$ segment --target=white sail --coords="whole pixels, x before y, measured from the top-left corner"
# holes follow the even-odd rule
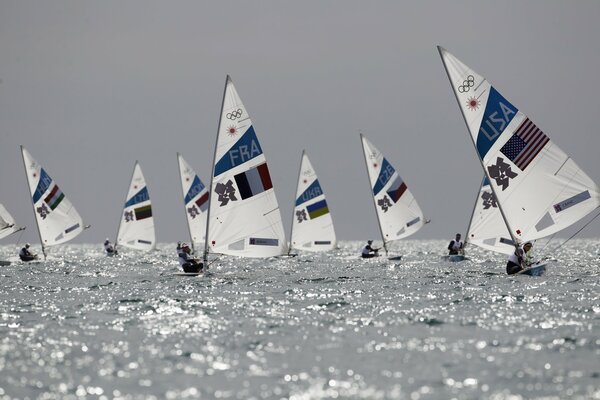
[[[249,116],[231,80],[228,75],[226,82],[214,157],[207,231],[206,250],[210,252],[249,257],[268,257],[283,254],[286,246],[284,231],[278,204],[273,187],[266,159]]]
[[[208,208],[209,195],[207,189],[191,166],[185,160],[178,152],[178,162],[184,201],[185,212],[191,239],[193,244],[197,244],[204,243],[206,228],[206,212]]]
[[[490,181],[513,239],[523,242],[549,236],[575,223],[600,206],[600,187],[577,166],[575,162],[545,135],[529,118],[506,99],[485,79],[444,49],[438,48],[453,89],[485,172]]]
[[[506,254],[512,254],[515,250],[514,243],[512,239],[500,212],[496,199],[490,187],[488,178],[485,176],[480,187],[466,237],[464,243],[471,243],[485,249]]]
[[[296,194],[295,206],[293,211],[293,215],[291,241],[291,248],[309,251],[322,251],[334,249],[336,245],[336,237],[332,219],[325,196],[313,167],[307,155],[303,151],[301,162]]]
[[[136,161],[133,172],[120,222],[119,228],[116,241],[116,246],[125,246],[134,249],[148,251],[154,249],[156,242],[153,216],[149,192],[141,168],[138,162]]]
[[[417,232],[425,223],[425,218],[414,197],[400,176],[379,150],[361,134],[361,139],[374,202],[384,243],[407,237]]]
[[[83,231],[84,227],[83,220],[75,208],[56,183],[23,146],[21,146],[22,154],[31,195],[34,212],[43,249],[48,247],[66,242],[73,239]]]
[[[0,239],[4,238],[20,230],[25,229],[16,225],[15,220],[2,204],[0,204]]]

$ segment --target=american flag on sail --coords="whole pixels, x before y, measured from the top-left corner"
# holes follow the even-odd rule
[[[527,117],[513,135],[504,145],[500,150],[503,154],[511,160],[519,169],[524,170],[539,153],[550,139],[532,122]]]

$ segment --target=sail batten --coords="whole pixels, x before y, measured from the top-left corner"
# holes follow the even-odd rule
[[[600,206],[600,189],[597,184],[528,117],[507,99],[483,77],[441,47],[440,53],[453,90],[485,173],[490,182],[490,189],[497,199],[498,207],[512,240],[519,243],[549,236],[575,223]]]
[[[140,164],[136,161],[134,167],[123,210],[121,216],[117,237],[115,242],[117,246],[123,246],[138,250],[149,251],[155,248],[156,242],[152,207],[149,193],[143,173]]]
[[[336,247],[337,242],[333,222],[325,195],[314,169],[307,155],[303,151],[301,160],[292,219],[292,231],[290,237],[290,248],[314,252],[330,250]]]
[[[215,148],[210,188],[205,254],[209,252],[249,257],[269,257],[283,254],[286,248],[285,235],[278,204],[275,194],[267,161],[249,116],[229,76],[227,76]]]

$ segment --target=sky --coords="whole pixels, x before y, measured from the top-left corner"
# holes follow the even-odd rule
[[[23,144],[55,180],[91,228],[80,235],[76,242],[94,243],[115,237],[135,160],[141,163],[152,201],[158,242],[188,240],[176,155],[179,151],[208,185],[225,77],[229,73],[248,111],[268,161],[286,232],[289,231],[301,152],[305,148],[325,192],[339,240],[360,240],[380,237],[359,138],[361,131],[390,161],[408,185],[430,222],[413,239],[448,238],[466,229],[483,172],[435,46],[440,44],[487,79],[514,105],[525,113],[595,181],[600,182],[598,111],[600,84],[600,2],[594,1],[322,1],[32,1],[0,1],[0,200],[21,225],[28,226],[20,241],[39,242],[19,146]],[[583,231],[581,237],[600,237],[600,218]],[[560,234],[565,238],[582,224]]]

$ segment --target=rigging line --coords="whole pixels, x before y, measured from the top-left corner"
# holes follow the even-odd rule
[[[18,247],[23,234],[25,229],[20,229],[21,233],[20,233],[16,244],[17,246]]]
[[[581,228],[570,237],[564,242],[560,245],[554,249],[554,253],[555,252],[565,244],[578,234],[584,229],[599,216],[600,216],[600,210],[596,215]]]

